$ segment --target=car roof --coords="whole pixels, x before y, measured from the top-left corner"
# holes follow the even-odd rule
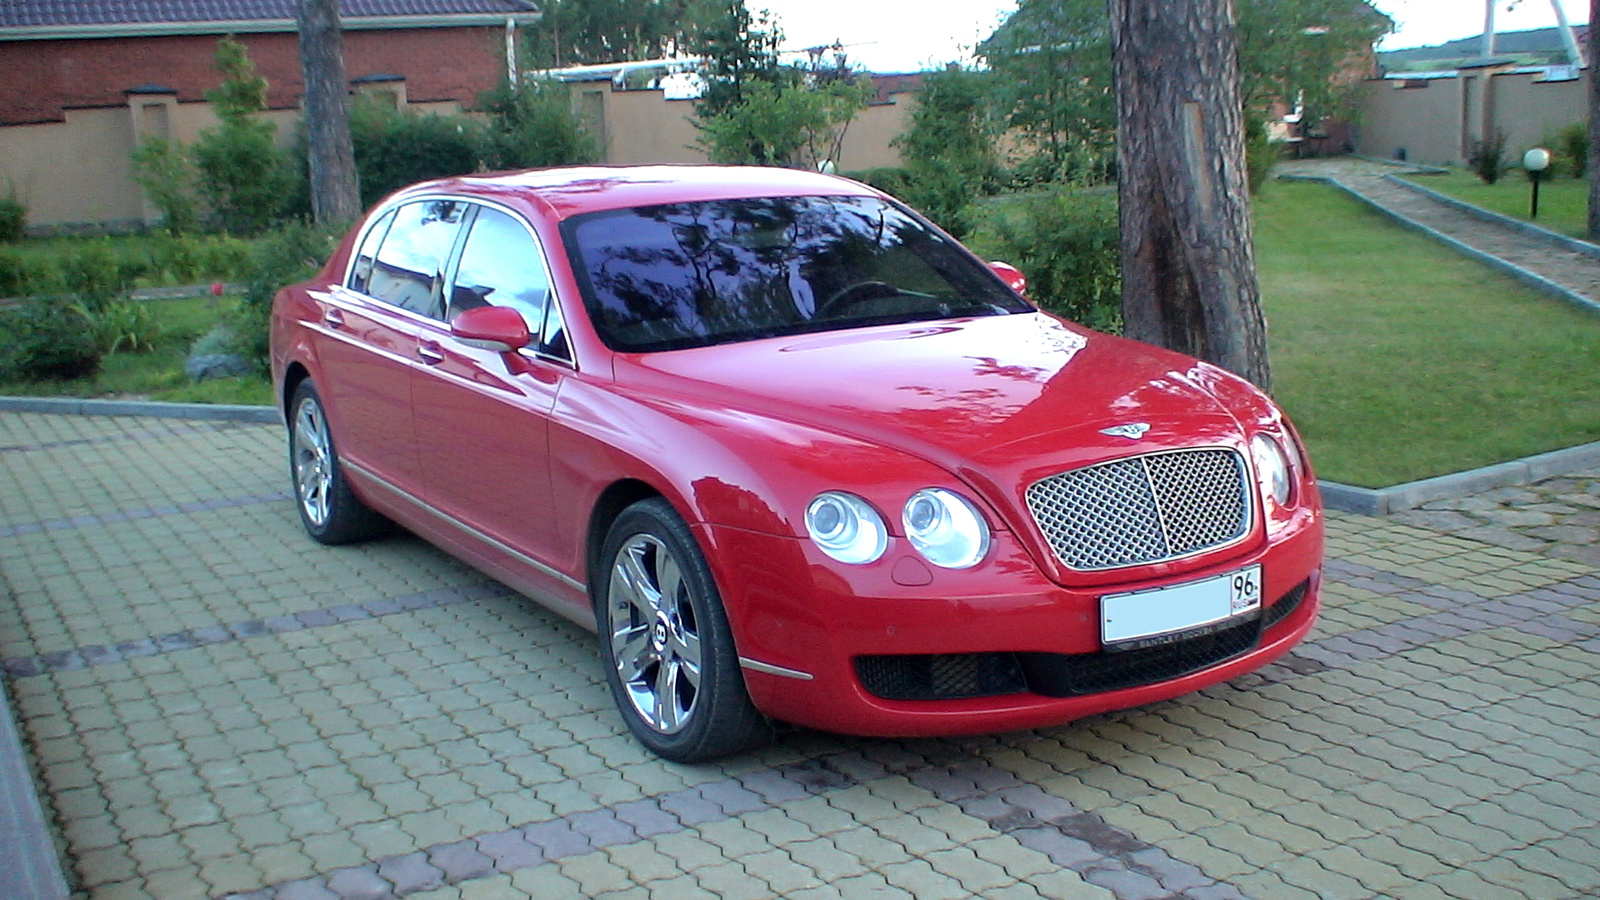
[[[542,205],[559,220],[592,212],[681,202],[779,196],[878,196],[875,190],[849,179],[802,170],[772,167],[744,167],[697,165],[660,165],[631,167],[594,166],[544,169],[455,177],[423,183],[404,190],[396,199],[416,194],[451,193],[515,203],[519,201]]]

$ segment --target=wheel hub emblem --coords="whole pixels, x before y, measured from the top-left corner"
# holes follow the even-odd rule
[[[664,649],[667,643],[669,630],[665,617],[658,617],[652,630],[652,643],[655,650],[660,651]]]

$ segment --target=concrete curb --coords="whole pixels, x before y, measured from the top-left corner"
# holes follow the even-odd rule
[[[1496,488],[1526,484],[1546,478],[1600,467],[1600,441],[1562,450],[1553,451],[1463,472],[1444,475],[1379,489],[1368,489],[1324,481],[1319,482],[1325,506],[1330,509],[1373,516],[1381,516],[1418,507],[1430,502],[1461,497]]]
[[[1590,312],[1600,313],[1600,303],[1556,283],[1538,274],[1473,247],[1382,205],[1334,177],[1287,173],[1277,177],[1282,180],[1324,183],[1334,186],[1399,224],[1427,235],[1461,253],[1497,269],[1530,287],[1548,295],[1564,300]],[[1383,177],[1401,184],[1406,183],[1391,174]],[[1410,189],[1431,192],[1414,185],[1405,185]],[[1480,214],[1491,215],[1487,211],[1477,210]]]
[[[1532,223],[1479,207],[1402,177],[1405,173],[1390,173],[1383,176],[1386,180],[1445,204],[1483,221],[1512,228],[1529,236],[1561,244],[1564,248],[1574,252],[1600,259],[1600,246],[1553,231]]]
[[[0,677],[0,896],[17,900],[66,900],[69,893],[55,845],[45,819],[12,714],[4,680]]]
[[[273,423],[280,422],[281,418],[276,408],[270,406],[164,402],[127,400],[103,400],[74,398],[0,397],[0,411],[25,412],[70,415],[120,415],[191,419]]]

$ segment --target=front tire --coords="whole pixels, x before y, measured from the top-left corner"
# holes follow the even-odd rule
[[[351,543],[381,534],[389,527],[387,520],[364,504],[350,489],[337,455],[320,396],[311,382],[307,379],[297,386],[289,406],[289,461],[297,508],[304,528],[315,541],[329,545]]]
[[[666,501],[656,498],[634,504],[617,517],[604,544],[597,602],[598,630],[608,683],[617,706],[633,735],[652,752],[675,763],[697,763],[739,752],[770,740],[771,727],[749,700],[727,618],[708,567],[689,528]]]

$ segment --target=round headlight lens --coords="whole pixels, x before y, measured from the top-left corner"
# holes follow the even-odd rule
[[[813,499],[806,511],[805,521],[809,537],[825,554],[838,561],[850,564],[870,563],[881,557],[887,546],[887,530],[881,518],[872,507],[859,497],[841,492],[826,492]]]
[[[916,549],[930,562],[943,568],[962,569],[971,567],[983,559],[989,547],[990,535],[984,519],[974,505],[959,494],[940,488],[929,488],[917,492],[906,503],[902,517],[907,537]]]
[[[1292,492],[1292,481],[1290,464],[1287,455],[1279,442],[1267,434],[1258,434],[1251,441],[1251,447],[1257,471],[1257,476],[1264,492],[1280,507],[1287,506]]]

